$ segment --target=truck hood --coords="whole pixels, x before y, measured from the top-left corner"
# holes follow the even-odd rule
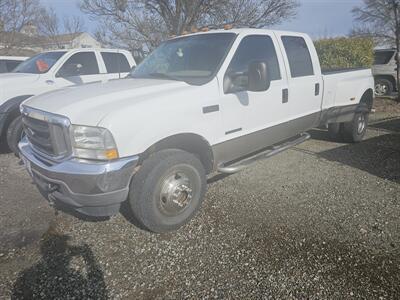
[[[24,105],[45,111],[68,117],[73,124],[77,124],[94,126],[98,125],[102,118],[110,112],[126,105],[134,105],[139,102],[155,97],[190,87],[187,83],[178,81],[153,79],[142,79],[126,78],[128,79],[114,80],[104,83],[96,83],[70,87],[50,92],[31,98],[24,102]]]

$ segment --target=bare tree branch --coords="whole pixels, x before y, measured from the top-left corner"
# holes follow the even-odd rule
[[[351,35],[372,36],[379,44],[387,44],[393,46],[395,45],[396,37],[396,22],[393,9],[393,3],[400,4],[400,0],[363,0],[363,4],[354,8],[352,11],[356,21],[356,27],[351,31]]]
[[[195,27],[200,27],[210,25],[218,26],[229,23],[237,27],[243,26],[260,28],[280,23],[284,19],[292,18],[296,13],[298,5],[297,0],[139,0],[135,1],[127,0],[81,0],[81,10],[92,18],[99,21],[99,27],[96,35],[104,44],[123,46],[133,49],[151,50],[163,40],[172,35],[178,35]]]

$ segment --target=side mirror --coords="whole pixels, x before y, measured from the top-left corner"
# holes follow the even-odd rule
[[[248,69],[248,86],[247,91],[258,92],[265,91],[269,89],[271,81],[269,76],[268,67],[266,62],[257,61],[250,63]]]

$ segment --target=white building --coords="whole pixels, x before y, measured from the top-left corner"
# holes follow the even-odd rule
[[[86,32],[79,32],[79,33],[59,35],[47,40],[42,46],[43,50],[67,49],[78,48],[101,48],[102,45],[96,40],[93,36]]]
[[[37,33],[36,27],[32,26],[26,26],[19,32],[0,32],[0,54],[9,55],[32,55],[40,52],[59,49],[86,48],[101,48],[102,46],[92,35],[86,32],[82,32],[70,34],[64,34],[51,37],[47,37],[39,35]]]

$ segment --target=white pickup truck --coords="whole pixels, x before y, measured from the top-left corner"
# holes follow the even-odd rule
[[[30,97],[68,86],[96,82],[102,82],[113,79],[124,77],[129,73],[135,62],[132,56],[128,51],[115,49],[86,49],[63,50],[46,52],[37,55],[23,62],[11,73],[0,74],[0,143],[3,149],[9,147],[14,153],[18,153],[18,143],[21,138],[22,130],[22,124],[19,109],[20,103]]]
[[[366,131],[368,116],[372,106],[374,81],[370,69],[322,74],[313,42],[306,34],[256,29],[234,29],[204,32],[173,38],[163,43],[134,70],[127,79],[64,89],[31,98],[21,105],[26,136],[19,144],[22,159],[42,194],[57,207],[92,216],[110,216],[118,213],[122,202],[128,201],[134,218],[140,226],[154,232],[164,232],[177,229],[190,219],[200,207],[206,190],[206,176],[214,172],[235,173],[255,161],[269,157],[308,139],[307,129],[327,124],[332,135],[350,142],[360,142]]]

